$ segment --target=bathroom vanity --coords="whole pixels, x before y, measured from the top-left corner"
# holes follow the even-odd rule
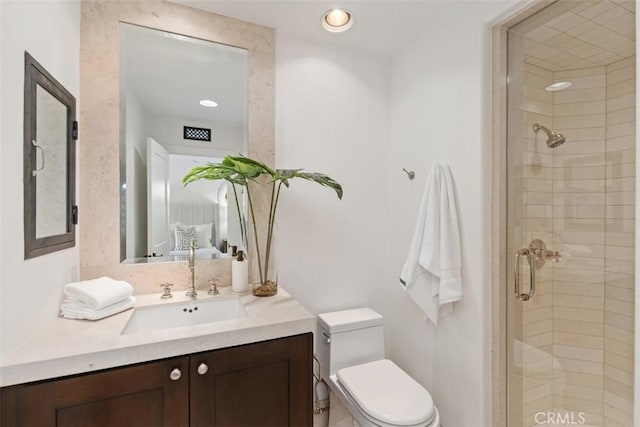
[[[311,335],[315,328],[315,317],[280,288],[277,296],[261,299],[246,294],[238,298],[246,314],[199,322],[149,313],[133,318],[133,309],[95,322],[57,318],[0,361],[0,425],[247,425],[311,425],[312,354]],[[217,44],[218,53],[229,54],[229,47],[243,51],[242,72],[228,74],[241,80],[244,88],[236,99],[244,102],[241,137],[242,153],[273,165],[275,152],[275,30],[166,1],[125,2],[83,0],[81,5],[79,135],[85,135],[91,143],[78,145],[80,216],[78,278],[83,279],[107,276],[135,284],[137,294],[155,292],[161,282],[183,283],[188,271],[187,262],[122,263],[133,241],[146,242],[139,230],[120,229],[122,224],[133,224],[141,218],[164,220],[173,216],[137,211],[138,205],[128,206],[120,201],[146,199],[145,186],[121,181],[127,153],[133,153],[131,145],[121,145],[126,123],[151,123],[132,114],[142,108],[127,108],[126,86],[140,88],[143,84],[121,80],[123,58],[137,58],[133,38],[146,36],[152,28],[161,41],[198,46]],[[204,287],[212,277],[230,282],[230,258],[198,260],[195,286]],[[179,120],[160,120],[133,139],[149,143],[154,134],[173,135],[188,126],[212,129],[194,118],[187,123]],[[220,313],[235,304],[203,303],[212,299],[236,298],[227,287],[217,296],[198,295],[198,309],[188,305],[186,313]],[[136,311],[147,306],[191,303],[181,291],[170,300],[160,300],[159,294],[137,295]],[[222,133],[215,133],[207,157],[239,152],[235,146],[224,153],[214,152],[213,147],[222,148]],[[254,197],[256,216],[269,212],[268,198]],[[168,95],[173,85],[161,84],[149,92]],[[200,73],[210,78],[204,84],[208,91],[219,79],[209,73]],[[189,225],[205,225],[212,221],[206,219],[180,220]],[[196,57],[209,59],[220,69],[220,63],[214,53]],[[145,255],[166,254],[166,249],[141,251]],[[203,141],[184,141],[184,135],[169,140],[200,145]],[[168,199],[164,197],[159,212],[167,212]],[[120,32],[125,24],[136,27],[133,32]],[[162,127],[170,123],[172,134]],[[157,52],[145,46],[144,53]],[[162,101],[149,105],[170,105]],[[170,81],[185,77],[180,73]],[[165,117],[156,111],[153,117]]]
[[[264,300],[246,294],[239,299],[246,311],[246,317],[187,326],[123,334],[133,314],[132,310],[96,322],[56,319],[15,353],[0,361],[1,401],[1,424],[9,426],[65,425],[152,425],[299,426],[312,424],[312,333],[315,321],[312,315],[281,289],[277,296]],[[162,302],[157,294],[139,296],[138,310],[159,305],[200,304],[176,295],[177,301]],[[221,296],[200,298],[201,303],[216,299],[237,298],[224,288]]]

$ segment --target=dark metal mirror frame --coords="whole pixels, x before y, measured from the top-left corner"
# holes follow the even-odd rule
[[[75,203],[75,142],[77,138],[76,101],[72,95],[27,52],[25,52],[24,118],[24,164],[23,168],[24,200],[24,239],[25,247],[24,258],[28,259],[75,246],[75,224],[77,224],[77,207]],[[37,103],[36,96],[37,84],[67,107],[67,117],[66,150],[67,158],[66,195],[67,199],[66,208],[66,233],[52,236],[36,238],[36,188],[37,176],[32,173],[36,168],[36,147],[31,144],[36,138]]]

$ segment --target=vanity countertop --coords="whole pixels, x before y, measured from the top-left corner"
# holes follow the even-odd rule
[[[245,318],[124,335],[120,334],[135,310],[129,310],[98,321],[76,320],[56,318],[12,353],[0,360],[0,387],[94,371],[210,350],[240,345],[315,331],[315,317],[279,286],[278,295],[261,299],[248,293],[240,294],[240,300],[245,306],[247,314]],[[161,301],[158,294],[136,295],[136,307],[191,300],[177,291],[171,299]],[[230,287],[222,287],[218,296],[208,296],[205,291],[198,294],[198,300],[228,297],[233,294]]]

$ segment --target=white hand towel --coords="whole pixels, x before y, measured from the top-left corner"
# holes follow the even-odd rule
[[[111,305],[98,309],[89,308],[86,305],[75,302],[71,302],[65,301],[61,306],[61,315],[66,318],[73,319],[77,319],[98,320],[124,311],[133,307],[136,301],[134,297],[127,297],[126,299]]]
[[[400,281],[410,296],[422,309],[430,320],[437,325],[440,314],[445,315],[452,311],[452,302],[462,300],[461,261],[460,236],[453,181],[450,169],[447,165],[435,163],[430,171],[419,210],[415,230],[407,258],[400,275]]]
[[[75,301],[93,309],[98,310],[106,307],[126,299],[133,294],[133,287],[128,283],[124,281],[117,281],[108,277],[101,277],[101,278],[71,283],[64,286],[64,292],[67,297],[66,300],[70,302]]]

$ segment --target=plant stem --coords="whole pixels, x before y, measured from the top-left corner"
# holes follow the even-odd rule
[[[265,277],[268,281],[267,271],[268,273],[271,247],[272,238],[276,212],[280,191],[282,185],[282,181],[279,182],[277,192],[274,200],[275,180],[274,182],[272,191],[271,202],[269,220],[268,228],[267,243],[267,249],[265,257]]]
[[[266,283],[263,276],[261,260],[256,222],[252,200],[249,188],[248,182],[246,186],[247,192],[247,196],[249,203],[251,218],[253,223],[254,233],[254,238],[256,246],[256,255],[258,264],[259,272],[260,283],[264,285]]]
[[[272,183],[272,189],[270,201],[269,212],[268,225],[266,245],[265,252],[265,280],[268,280],[268,276],[270,253],[271,249],[272,219],[275,214],[273,207],[274,198],[276,181],[274,180]]]
[[[237,192],[234,182],[230,182],[232,186],[234,194],[235,201],[239,219],[240,225],[243,248],[246,252],[246,247],[248,243],[247,241],[246,230],[244,226],[244,221],[245,221],[243,212],[240,209]]]

